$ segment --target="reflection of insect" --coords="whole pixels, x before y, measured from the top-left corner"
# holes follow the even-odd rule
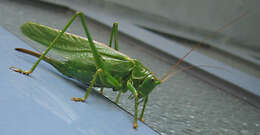
[[[137,60],[133,59],[118,51],[118,24],[114,22],[110,38],[109,47],[102,43],[92,40],[91,35],[89,34],[84,16],[81,12],[77,12],[69,21],[63,29],[62,31],[38,24],[30,22],[23,24],[21,28],[23,33],[30,38],[38,42],[48,48],[41,54],[17,47],[16,50],[35,56],[39,58],[30,71],[26,71],[13,67],[9,67],[14,71],[28,75],[33,72],[41,60],[44,60],[55,67],[58,70],[65,75],[76,79],[89,85],[86,93],[83,98],[71,98],[77,102],[85,102],[93,87],[100,87],[101,89],[100,93],[102,93],[104,87],[111,88],[116,91],[119,91],[115,102],[118,103],[121,93],[130,90],[135,100],[135,110],[133,127],[137,129],[138,107],[139,101],[144,101],[142,110],[139,119],[143,122],[143,116],[150,92],[158,85],[166,80],[176,67],[181,63],[184,58],[192,52],[194,48],[185,55],[162,79],[158,79],[153,73]],[[65,32],[78,15],[80,18],[87,37],[87,39],[82,37],[71,34]],[[45,56],[51,48],[52,50],[57,57],[62,59],[57,59],[51,56]],[[114,38],[115,49],[111,48],[113,39]]]

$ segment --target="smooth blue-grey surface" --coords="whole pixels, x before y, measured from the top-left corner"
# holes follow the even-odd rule
[[[19,53],[14,50],[15,47],[19,47],[31,49],[29,46],[2,28],[0,26],[0,44],[1,48],[0,53],[1,64],[0,69],[1,73],[0,82],[0,135],[12,135],[16,134],[23,135],[45,135],[49,134],[76,135],[126,135],[142,135],[147,134],[151,135],[158,134],[150,128],[138,121],[139,127],[137,130],[132,128],[133,117],[129,114],[104,97],[94,92],[89,97],[86,103],[76,103],[69,100],[73,96],[79,97],[84,95],[84,90],[74,83],[62,77],[58,72],[45,62],[41,62],[40,65],[35,72],[29,76],[26,76],[12,71],[8,69],[11,66],[16,66],[23,69],[29,69],[36,59],[24,54]]]

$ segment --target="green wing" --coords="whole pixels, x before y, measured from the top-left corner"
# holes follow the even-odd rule
[[[31,39],[38,42],[46,47],[53,41],[60,31],[60,30],[55,29],[47,26],[31,22],[27,22],[21,26],[22,33],[27,36]],[[89,44],[88,39],[83,37],[68,33],[65,32],[61,37],[56,43],[54,47],[54,51],[58,53],[71,52],[87,52],[91,51],[90,48]],[[122,60],[132,60],[128,56],[113,49],[102,43],[95,41],[94,42],[100,54],[102,55]]]
[[[95,65],[94,61],[89,44],[87,38],[82,37],[72,34],[68,33],[64,33],[61,37],[55,44],[53,48],[51,49],[52,53],[53,53],[59,57],[61,57],[66,61],[76,61],[78,64],[79,62],[83,65]],[[102,43],[95,41],[94,42],[96,47],[98,51],[101,55],[109,69],[110,69],[116,73],[119,72],[123,73],[124,72],[128,72],[133,68],[134,60],[129,57],[128,56],[113,49]],[[46,48],[53,41],[60,31],[60,30],[55,29],[50,27],[35,23],[31,22],[27,22],[21,26],[22,33],[27,36],[31,39],[38,42]],[[40,49],[34,45],[30,45],[36,49]]]

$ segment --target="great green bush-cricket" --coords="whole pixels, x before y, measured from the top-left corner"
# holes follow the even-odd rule
[[[100,93],[102,93],[104,88],[111,88],[115,91],[118,91],[118,95],[116,98],[116,103],[118,103],[121,93],[130,90],[135,100],[135,110],[133,127],[137,129],[138,111],[138,106],[141,100],[143,103],[143,107],[139,119],[144,122],[143,117],[146,105],[148,101],[148,97],[152,90],[158,85],[164,82],[169,76],[183,60],[187,56],[199,45],[193,48],[182,58],[172,68],[161,80],[151,71],[142,64],[139,60],[130,58],[130,57],[118,51],[118,24],[114,22],[111,34],[109,45],[104,44],[93,40],[87,28],[85,17],[81,12],[76,12],[61,31],[56,29],[52,28],[32,22],[28,22],[22,25],[21,28],[23,34],[45,46],[47,49],[41,54],[21,48],[16,48],[16,50],[35,56],[39,58],[29,71],[25,71],[14,67],[10,67],[11,70],[28,75],[33,72],[41,60],[44,60],[53,66],[60,72],[66,76],[73,78],[89,85],[85,95],[81,98],[73,97],[72,100],[78,102],[85,102],[93,87],[101,87]],[[87,38],[85,38],[65,32],[76,18],[79,16]],[[51,49],[57,56],[62,58],[63,60],[53,58],[46,55]],[[114,50],[111,46],[114,39]]]

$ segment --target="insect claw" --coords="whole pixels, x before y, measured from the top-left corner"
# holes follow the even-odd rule
[[[8,68],[11,70],[25,75],[29,75],[31,72],[24,71],[15,67],[12,66]]]
[[[16,72],[20,72],[22,71],[18,69],[12,66],[8,68],[11,70]]]
[[[102,96],[103,95],[103,91],[100,90],[99,92]]]
[[[143,118],[139,118],[140,121],[143,122],[144,122],[144,119]]]
[[[85,102],[85,100],[81,98],[78,98],[74,97],[70,100],[77,102]]]
[[[133,128],[136,129],[137,129],[138,126],[136,122],[133,123]]]

